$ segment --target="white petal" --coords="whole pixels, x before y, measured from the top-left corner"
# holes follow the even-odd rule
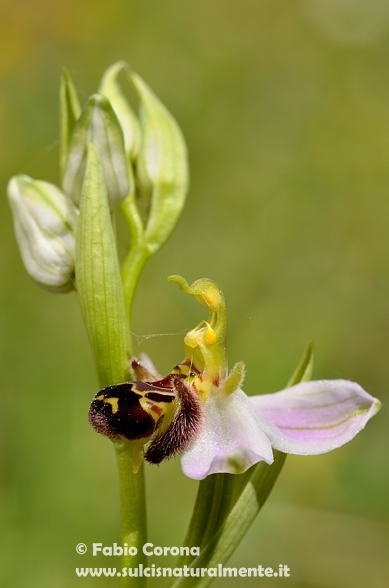
[[[211,395],[205,404],[205,425],[198,437],[183,454],[181,460],[183,470],[186,475],[195,479],[202,479],[213,473],[242,473],[259,461],[273,462],[273,455],[270,441],[262,430],[245,393],[240,389],[229,396],[222,393]]]
[[[277,393],[256,396],[248,398],[251,404],[255,409],[262,426],[270,439],[273,447],[287,453],[306,455],[311,455],[325,453],[343,445],[350,440],[363,429],[367,422],[380,409],[380,402],[371,396],[356,383],[345,380],[324,380],[301,383]]]

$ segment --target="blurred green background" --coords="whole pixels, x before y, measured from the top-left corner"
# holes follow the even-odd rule
[[[178,119],[188,142],[191,170],[191,190],[183,217],[171,240],[146,267],[135,302],[135,330],[139,352],[149,353],[163,374],[183,357],[183,333],[203,318],[202,308],[165,279],[176,272],[191,280],[212,276],[224,290],[229,312],[229,355],[231,364],[242,359],[247,363],[246,391],[251,395],[283,388],[309,339],[316,341],[315,378],[350,378],[384,401],[383,410],[352,443],[330,454],[311,458],[289,457],[271,497],[231,562],[236,565],[290,566],[290,579],[244,579],[239,585],[269,588],[385,588],[389,580],[388,354],[389,344],[389,9],[388,0],[198,0],[194,2],[178,0],[0,0],[0,103],[1,259],[0,585],[5,588],[118,587],[117,580],[75,578],[74,566],[119,565],[119,561],[76,555],[75,544],[120,541],[117,480],[112,446],[90,429],[85,414],[98,385],[75,294],[53,296],[33,284],[23,269],[13,235],[5,194],[8,177],[19,172],[58,183],[58,84],[62,65],[68,66],[83,101],[96,89],[103,70],[114,61],[124,58],[143,76]],[[147,467],[150,540],[156,545],[181,545],[198,483],[183,477],[177,460],[157,468]],[[238,586],[237,580],[217,581],[215,586]],[[169,564],[170,560],[155,558],[154,563]]]

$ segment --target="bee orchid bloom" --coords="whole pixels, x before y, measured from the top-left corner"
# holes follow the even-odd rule
[[[187,357],[179,369],[189,366],[192,373],[187,379],[202,401],[204,408],[203,426],[195,438],[183,451],[181,459],[183,471],[189,477],[200,480],[213,473],[242,473],[259,461],[273,462],[272,448],[288,453],[303,455],[321,454],[341,446],[351,440],[380,409],[380,402],[362,389],[358,384],[344,380],[326,380],[300,383],[277,393],[248,397],[241,388],[244,375],[244,364],[237,364],[228,375],[227,369],[225,337],[226,333],[226,315],[223,294],[212,280],[201,279],[190,286],[180,276],[171,276],[171,280],[176,282],[184,292],[194,295],[198,301],[210,309],[210,319],[188,333],[185,339]]]
[[[300,383],[277,393],[248,397],[241,388],[245,372],[243,363],[239,363],[228,373],[226,350],[226,312],[223,294],[216,284],[208,279],[200,279],[190,286],[181,276],[170,276],[170,280],[176,282],[184,292],[192,295],[210,310],[209,321],[203,321],[185,336],[186,358],[167,376],[161,379],[148,359],[143,364],[134,359],[131,366],[138,380],[106,387],[96,395],[91,406],[89,416],[92,426],[99,432],[115,440],[126,439],[133,444],[136,472],[143,457],[151,463],[157,464],[177,453],[181,454],[182,469],[188,477],[200,480],[214,473],[242,473],[260,461],[273,462],[273,447],[285,453],[310,455],[328,452],[351,440],[380,408],[380,402],[363,390],[358,384],[344,380],[326,380]],[[145,454],[143,447],[150,441]]]

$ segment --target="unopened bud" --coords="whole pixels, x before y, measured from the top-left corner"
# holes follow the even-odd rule
[[[127,63],[121,61],[114,64],[107,69],[103,75],[99,89],[99,93],[108,98],[122,128],[126,153],[130,160],[135,160],[138,154],[141,140],[141,131],[138,119],[124,94],[118,81],[118,77],[121,72],[129,73],[130,69]]]
[[[176,225],[184,205],[188,187],[188,167],[185,141],[178,125],[173,117],[162,103],[141,78],[134,72],[130,72],[130,76],[140,98],[141,104],[140,117],[142,132],[142,140],[137,162],[137,179],[140,187],[150,200],[149,212],[146,223],[145,232],[145,239],[150,249],[153,253],[160,248],[170,235]]]
[[[8,196],[13,215],[16,237],[24,264],[31,278],[44,288],[54,292],[66,292],[74,289],[75,244],[75,233],[78,216],[77,208],[71,200],[53,184],[43,181],[37,181],[25,175],[20,175],[12,178],[8,185]]]
[[[121,127],[109,101],[103,96],[95,94],[88,101],[74,128],[70,144],[66,166],[63,179],[63,189],[77,205],[79,205],[86,167],[88,146],[89,142],[93,144],[100,158],[111,209],[121,203],[130,191],[127,160],[124,145],[123,133]]]

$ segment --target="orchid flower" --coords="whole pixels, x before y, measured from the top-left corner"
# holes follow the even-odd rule
[[[184,473],[191,478],[200,480],[214,473],[242,473],[260,461],[273,462],[273,448],[285,453],[312,455],[328,452],[350,441],[380,409],[380,402],[367,393],[358,384],[344,380],[326,380],[303,382],[276,393],[248,397],[241,388],[245,372],[243,363],[239,363],[228,373],[226,350],[226,309],[222,292],[211,279],[199,279],[190,286],[181,276],[170,276],[170,280],[176,282],[184,292],[192,295],[210,310],[210,317],[188,333],[185,338],[186,357],[167,377],[161,378],[150,363],[142,364],[134,360],[132,366],[139,380],[106,388],[96,395],[91,407],[90,418],[92,425],[99,431],[115,439],[123,437],[134,441],[139,452],[147,441],[152,440],[144,456],[150,463],[158,463],[177,452],[181,453],[181,462]]]
[[[182,454],[182,469],[190,477],[200,480],[213,473],[242,473],[259,461],[273,462],[272,447],[286,453],[309,455],[324,453],[336,448],[351,440],[380,408],[380,403],[355,383],[343,380],[326,380],[300,383],[277,393],[248,397],[241,388],[244,374],[243,364],[237,364],[228,375],[226,357],[226,314],[223,294],[214,282],[207,280],[199,280],[190,287],[181,277],[172,277],[185,292],[195,296],[197,300],[209,308],[211,315],[209,320],[188,333],[185,339],[188,356],[200,373],[191,382],[204,404],[205,416],[202,430]]]

